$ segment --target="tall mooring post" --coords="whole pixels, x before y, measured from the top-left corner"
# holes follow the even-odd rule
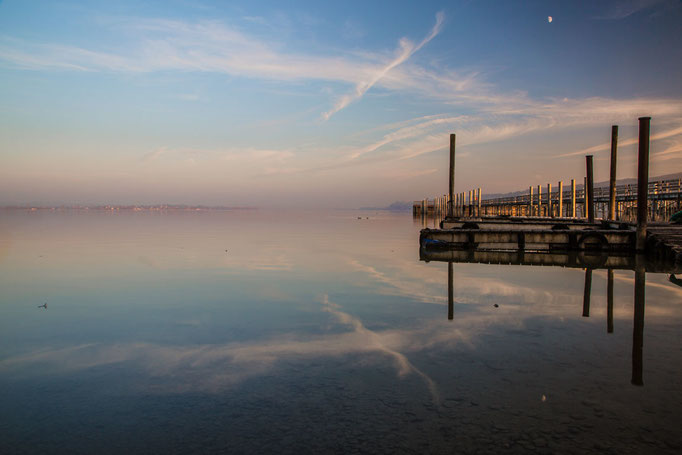
[[[472,198],[473,191],[469,190],[469,208],[467,209],[469,214],[469,216],[471,216],[473,215],[472,211],[474,206],[474,201]]]
[[[537,187],[538,197],[537,212],[537,216],[542,216],[542,203],[541,198],[542,200],[541,193],[541,185],[538,185]]]
[[[608,219],[612,221],[616,219],[616,176],[617,154],[618,128],[617,124],[612,126],[611,141],[610,172],[609,201],[609,214]]]
[[[641,117],[639,120],[639,139],[638,162],[638,185],[637,208],[637,221],[636,244],[636,249],[641,252],[645,251],[646,244],[647,218],[648,192],[648,176],[649,154],[650,117]]]
[[[584,200],[582,218],[587,218],[588,209],[587,209],[589,202],[588,198],[587,183],[587,177],[584,177],[584,191],[583,189],[584,196]]]
[[[547,183],[547,216],[552,217],[553,217],[552,197],[551,192],[552,194],[552,188],[551,183]]]
[[[455,141],[456,135],[451,133],[450,138],[450,151],[449,174],[449,200],[451,201],[448,207],[448,216],[453,218],[454,214],[454,209],[452,201],[454,201],[455,174]]]
[[[586,200],[588,201],[587,208],[588,218],[588,222],[593,223],[595,219],[594,210],[594,190],[593,167],[593,155],[587,155],[586,158],[586,182],[587,186],[586,191]]]
[[[482,191],[480,187],[477,190],[477,216],[481,217],[482,198]]]
[[[571,217],[574,218],[576,217],[576,186],[575,179],[571,179]]]
[[[528,216],[533,216],[533,188],[531,185],[529,188],[529,197],[528,212]]]
[[[558,185],[558,215],[560,218],[563,217],[563,182],[559,180]]]

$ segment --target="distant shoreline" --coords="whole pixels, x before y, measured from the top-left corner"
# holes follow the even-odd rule
[[[25,206],[1,206],[0,210],[33,211],[110,211],[129,211],[133,212],[152,211],[225,211],[248,210],[259,210],[255,207],[238,207],[206,206],[163,205],[134,206],[128,205],[108,205],[86,206],[32,206],[29,205]]]

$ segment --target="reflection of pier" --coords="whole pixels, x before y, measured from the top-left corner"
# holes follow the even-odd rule
[[[628,258],[634,262],[633,266],[623,265],[617,268],[635,270],[634,289],[633,340],[632,349],[632,369],[631,384],[643,386],[643,344],[645,297],[646,271],[648,266],[653,270],[664,271],[664,266],[648,265],[643,255]],[[614,333],[613,312],[614,288],[614,275],[613,268],[608,267],[607,272],[607,333]],[[454,320],[454,262],[483,262],[478,261],[435,259],[437,261],[448,261],[448,320]],[[589,317],[592,282],[593,267],[585,267],[585,277],[582,313],[582,317]],[[454,254],[458,251],[448,251],[443,253]],[[544,262],[542,265],[551,265]],[[604,262],[608,262],[608,257]]]
[[[676,264],[672,261],[656,261],[639,259],[634,255],[624,255],[579,251],[571,251],[563,253],[516,251],[456,250],[442,250],[420,249],[420,259],[426,262],[434,261],[440,262],[499,264],[545,266],[558,266],[572,268],[611,269],[623,269],[634,270],[639,260],[644,266],[646,271],[652,273],[677,273],[682,271],[682,265]]]

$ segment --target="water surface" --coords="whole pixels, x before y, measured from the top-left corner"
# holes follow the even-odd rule
[[[682,375],[682,290],[662,274],[647,274],[641,376],[643,385],[633,385],[634,271],[614,271],[613,332],[607,330],[606,270],[593,271],[588,318],[583,316],[585,271],[578,269],[478,264],[454,264],[452,320],[448,319],[448,264],[419,262],[417,237],[421,226],[408,215],[377,212],[302,212],[236,211],[214,212],[2,212],[0,218],[0,443],[4,453],[342,453],[355,452],[400,453],[505,452],[606,453],[678,452],[682,447]]]

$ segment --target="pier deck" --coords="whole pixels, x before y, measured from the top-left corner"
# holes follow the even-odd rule
[[[653,256],[666,260],[674,260],[677,264],[682,264],[682,225],[666,224],[668,225],[652,225],[648,227],[647,238],[647,250]]]
[[[425,251],[452,250],[508,251],[548,252],[599,251],[630,255],[635,253],[636,231],[635,224],[603,221],[591,223],[579,219],[526,217],[481,217],[477,218],[447,218],[441,223],[442,229],[422,229],[420,236],[420,248]],[[647,240],[647,252],[650,256],[680,264],[682,260],[682,225],[660,224],[649,225]]]

